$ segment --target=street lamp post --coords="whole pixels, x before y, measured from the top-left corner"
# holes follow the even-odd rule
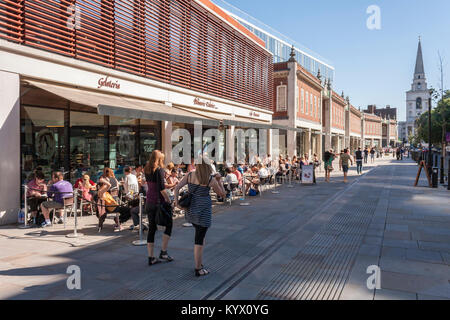
[[[428,136],[429,143],[428,150],[429,148],[428,155],[428,168],[430,173],[431,173],[432,167],[432,161],[431,142],[431,136],[432,132],[431,127],[431,113],[432,107],[431,90],[430,92],[430,97],[428,103],[428,123],[429,129],[428,127],[429,138]]]

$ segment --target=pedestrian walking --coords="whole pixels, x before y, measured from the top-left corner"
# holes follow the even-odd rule
[[[333,166],[332,164],[336,156],[333,151],[331,148],[329,151],[325,152],[324,157],[325,178],[325,180],[326,182],[330,182],[330,175],[333,170]]]
[[[369,152],[367,147],[365,147],[364,152],[364,163],[367,164],[368,162],[368,156]]]
[[[214,176],[210,165],[201,160],[201,163],[197,164],[194,172],[186,175],[180,182],[175,189],[175,205],[178,206],[178,197],[180,189],[187,184],[191,199],[189,207],[181,209],[186,210],[185,216],[186,220],[194,226],[195,230],[194,260],[195,262],[195,277],[205,276],[211,273],[202,265],[204,241],[207,230],[211,227],[212,211],[212,203],[210,195],[211,187],[220,198],[225,198],[226,194],[224,187],[222,183],[220,173]]]
[[[358,147],[358,149],[355,153],[355,157],[357,169],[357,173],[359,174],[362,174],[363,160],[363,154],[360,147]]]
[[[347,177],[349,169],[349,161],[353,166],[353,160],[352,160],[350,155],[349,154],[348,149],[344,149],[344,150],[340,157],[340,166],[343,172],[344,176],[344,183],[347,183]]]

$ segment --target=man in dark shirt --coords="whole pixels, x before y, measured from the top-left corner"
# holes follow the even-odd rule
[[[364,150],[364,163],[368,164],[366,163],[368,163],[368,156],[369,152],[367,146]]]
[[[363,156],[363,154],[360,147],[357,148],[359,149],[355,152],[355,156],[357,168],[357,172],[358,174],[362,174]]]

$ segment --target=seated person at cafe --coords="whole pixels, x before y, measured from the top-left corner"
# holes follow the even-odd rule
[[[81,183],[78,184],[78,187],[75,187],[75,189],[79,189],[82,193],[82,196],[84,200],[91,202],[92,200],[92,192],[93,190],[94,192],[96,184],[92,185],[91,182],[89,175],[85,174],[84,174],[82,178],[83,179]]]
[[[125,176],[123,185],[125,197],[127,200],[131,200],[135,198],[135,197],[139,195],[139,185],[137,177],[133,174],[131,172],[131,168],[127,166],[127,167],[124,168],[124,174]]]
[[[259,171],[258,169],[258,175],[260,179],[267,179],[269,176],[269,172],[264,164],[259,164],[258,167]]]
[[[252,185],[258,185],[259,183],[259,179],[257,173],[258,173],[258,169],[256,165],[249,168],[244,172],[245,193],[248,194],[249,191]]]
[[[45,177],[42,171],[37,171],[34,175],[34,179],[27,184],[28,188],[27,193],[27,200],[30,207],[31,215],[31,219],[30,223],[36,223],[36,219],[38,214],[39,207],[46,199],[47,186],[44,180]]]
[[[62,224],[63,222],[60,210],[64,208],[64,198],[73,198],[73,188],[71,183],[64,180],[64,176],[62,172],[55,172],[52,176],[52,184],[48,192],[48,197],[53,198],[53,201],[46,201],[41,204],[41,209],[45,219],[41,226],[46,227],[51,226],[50,215],[50,210],[54,209],[58,212],[56,213],[59,217],[58,224]]]
[[[235,166],[231,166],[231,172],[236,176],[238,180],[238,184],[241,185],[242,185],[242,181],[243,177],[241,171]]]
[[[237,177],[232,171],[230,168],[226,168],[225,171],[226,175],[225,176],[225,182],[227,185],[226,189],[227,189],[227,197],[228,199],[231,195],[231,192],[238,187],[239,183],[239,181]]]
[[[84,179],[85,175],[84,174],[81,178],[77,179],[73,187],[75,189],[81,189],[80,186],[80,185],[84,183]],[[92,181],[89,177],[89,182],[92,187],[95,187],[96,185],[94,181]]]
[[[113,184],[110,182],[113,182],[115,178],[113,173],[111,177],[112,170],[108,168],[105,168],[105,173],[99,180],[98,187],[99,187],[97,200],[98,208],[99,219],[98,232],[102,231],[104,222],[106,219],[107,213],[116,213],[116,217],[114,217],[115,224],[114,227],[114,231],[122,231],[123,229],[121,225],[122,222],[128,220],[131,215],[129,207],[119,205],[119,201],[118,197],[113,194]],[[110,200],[112,196],[113,200]]]

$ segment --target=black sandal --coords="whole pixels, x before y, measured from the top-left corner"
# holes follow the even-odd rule
[[[150,266],[160,263],[160,259],[159,261],[156,257],[152,257],[150,258],[149,256],[148,261],[148,265]]]
[[[168,255],[167,251],[161,251],[160,254],[159,259],[166,260],[164,261],[170,262],[174,260],[171,256]]]
[[[195,276],[198,277],[205,276],[209,274],[210,272],[202,266],[202,268],[200,269],[195,269]]]

